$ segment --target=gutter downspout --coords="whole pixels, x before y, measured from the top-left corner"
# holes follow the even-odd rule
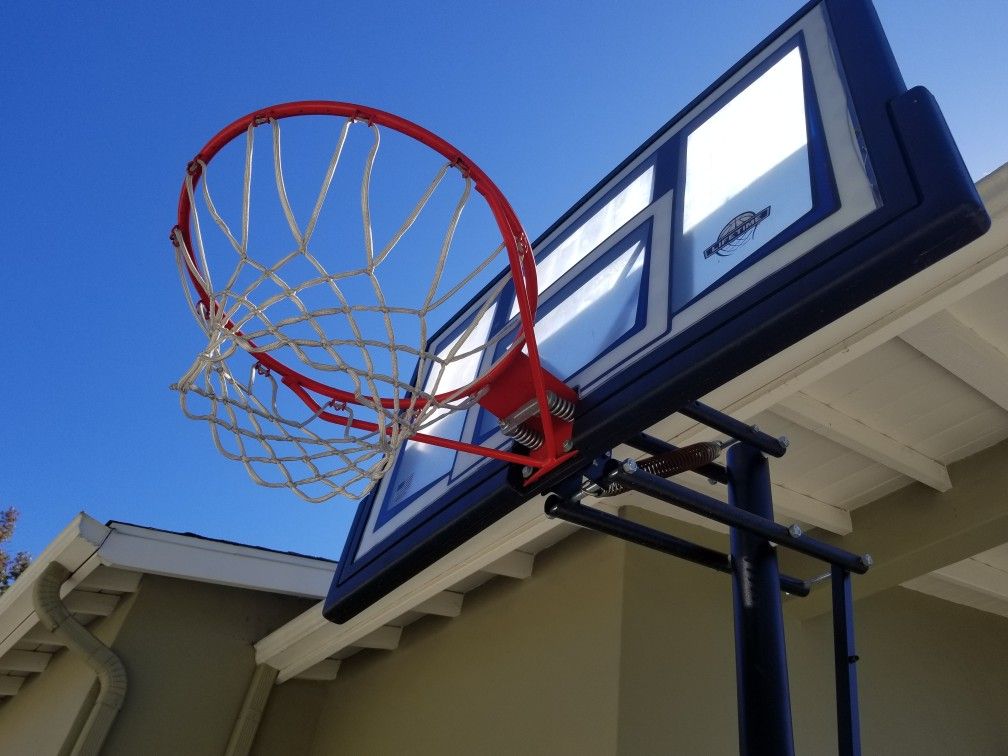
[[[268,664],[259,664],[253,673],[248,689],[245,693],[245,700],[239,713],[227,747],[224,752],[225,756],[246,756],[252,749],[252,745],[270,694],[279,671]]]
[[[65,642],[70,650],[82,656],[98,677],[99,693],[88,717],[75,742],[70,744],[71,732],[61,751],[76,756],[97,756],[124,701],[127,688],[127,674],[121,661],[114,652],[81,625],[70,613],[60,599],[60,587],[70,576],[70,571],[56,561],[48,564],[35,583],[33,597],[35,611],[44,626]]]
[[[250,751],[269,697],[278,675],[278,670],[266,664],[260,664],[255,669],[244,700],[225,751],[225,756],[246,756]]]

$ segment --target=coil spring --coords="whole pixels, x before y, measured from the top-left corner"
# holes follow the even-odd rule
[[[544,439],[542,434],[524,425],[520,425],[509,433],[505,432],[518,443],[530,450],[536,450],[543,444]]]
[[[574,420],[575,406],[574,402],[563,398],[552,392],[547,392],[547,406],[551,415],[560,419],[566,422],[570,422]]]
[[[713,463],[719,456],[723,448],[719,442],[702,442],[646,458],[638,462],[638,468],[651,474],[666,478]],[[628,490],[620,481],[609,481],[598,485],[598,491],[589,491],[592,495],[602,497],[620,495]]]

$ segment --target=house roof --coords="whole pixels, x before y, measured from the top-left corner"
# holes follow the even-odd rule
[[[188,533],[178,533],[113,521],[105,525],[80,512],[0,598],[0,697],[14,695],[29,675],[41,672],[63,644],[41,626],[34,610],[32,596],[35,582],[49,563],[58,561],[72,573],[61,591],[66,607],[85,624],[112,612],[123,596],[136,591],[143,573],[315,599],[324,597],[336,565],[333,561],[228,542]]]

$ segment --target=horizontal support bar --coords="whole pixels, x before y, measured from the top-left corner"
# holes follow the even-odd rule
[[[735,439],[749,444],[774,457],[781,457],[785,454],[787,447],[784,441],[773,437],[759,430],[755,427],[744,423],[698,401],[691,401],[677,410],[681,414]]]
[[[658,455],[677,451],[679,447],[645,433],[639,433],[625,440],[624,444],[640,451],[653,455]],[[712,463],[697,468],[691,471],[723,484],[728,484],[728,474],[726,469],[723,465]]]
[[[567,501],[553,493],[546,500],[544,510],[547,515],[677,557],[726,574],[733,574],[732,561],[727,554],[696,544],[663,532],[578,503]],[[786,593],[797,596],[807,596],[811,588],[805,582],[793,577],[780,575],[780,588]]]
[[[858,574],[865,574],[871,565],[871,557],[857,555],[810,537],[799,530],[794,531],[773,521],[745,511],[660,477],[639,470],[631,459],[622,464],[610,464],[612,477],[629,488],[729,526],[766,538],[780,546],[792,549],[834,565],[838,565]]]

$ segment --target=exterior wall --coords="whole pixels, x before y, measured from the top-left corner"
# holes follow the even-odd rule
[[[580,532],[537,556],[532,578],[522,581],[499,578],[466,596],[461,616],[454,619],[429,617],[407,627],[397,651],[361,653],[346,660],[327,694],[312,753],[408,754],[612,754],[616,747],[623,547],[619,542]]]
[[[687,754],[728,754],[737,752],[737,735],[732,607],[730,577],[640,547],[628,546],[625,566],[624,613],[622,620],[622,672],[620,682],[618,754],[676,753]],[[709,531],[676,527],[675,532],[697,542],[723,549],[724,545]],[[647,524],[668,531],[669,522],[645,518]],[[642,520],[633,510],[622,513]]]
[[[279,754],[301,755],[310,753],[328,688],[327,683],[294,679],[273,688],[251,750],[252,756],[275,756]]]
[[[818,538],[854,552],[871,554],[875,562],[870,571],[855,580],[856,596],[865,597],[1008,542],[1008,440],[950,465],[948,469],[954,487],[940,493],[917,482],[856,509],[852,514],[853,532],[845,536],[816,532]],[[780,560],[786,571],[795,575],[812,575],[822,570],[822,562],[786,549]],[[829,611],[829,591],[815,593],[795,606],[795,616],[810,618]]]
[[[896,587],[855,602],[864,753],[894,754],[1004,754],[1008,746],[1008,620]],[[638,547],[628,547],[623,622],[618,754],[736,753],[738,745],[731,589],[730,578]],[[789,671],[797,753],[832,754],[836,751],[831,615],[827,613],[804,621],[796,613],[804,599],[788,599],[785,605]],[[726,544],[710,534],[683,526],[675,531],[724,550]]]
[[[254,670],[254,642],[310,606],[312,601],[148,575],[113,646],[127,668],[130,683],[125,703],[109,735],[103,753],[111,756],[137,754],[150,744],[151,752],[193,755],[223,753]]]
[[[137,592],[125,598],[111,615],[88,626],[90,630],[122,659],[129,679],[125,702],[106,740],[103,755],[153,753],[219,756],[224,751],[254,669],[253,642],[308,608],[313,601],[148,575],[144,577]],[[58,753],[69,732],[87,716],[97,688],[95,675],[77,654],[65,649],[58,652],[42,674],[31,676],[16,696],[0,705],[0,756]]]
[[[526,582],[500,579],[468,595],[460,618],[429,618],[408,627],[396,652],[364,652],[345,661],[336,681],[326,685],[311,750],[302,745],[317,710],[308,690],[278,688],[270,703],[255,753],[267,754],[286,741],[296,752],[327,753],[730,754],[738,749],[731,588],[728,577],[643,549],[584,532],[538,555],[534,575]],[[894,754],[1004,754],[1008,742],[1008,620],[896,587],[874,593],[856,604],[864,752]],[[836,753],[831,616],[802,616],[802,599],[789,599],[785,609],[796,748],[802,754]],[[725,537],[683,524],[675,532],[712,546],[726,548]],[[632,517],[668,528],[668,522],[631,510]]]
[[[82,658],[64,649],[56,653],[43,674],[32,675],[23,685],[17,695],[0,703],[0,756],[25,756],[31,754],[58,754],[70,730],[84,723],[77,718],[88,715],[88,708],[84,705],[94,700],[96,677]],[[106,645],[113,644],[133,606],[134,596],[124,598],[110,616],[96,620],[87,628]]]
[[[865,753],[906,754],[1005,754],[1008,747],[1008,619],[897,587],[856,603],[861,692],[862,734]],[[832,682],[831,619],[828,615],[803,623],[803,643],[793,643],[806,663],[793,671],[795,709],[802,704],[800,694],[809,688],[808,676],[814,672]],[[816,752],[829,753],[835,742],[831,696],[823,703],[818,717],[811,711],[796,718],[796,736],[801,744],[820,743]],[[814,669],[808,652],[812,652],[820,669]]]

